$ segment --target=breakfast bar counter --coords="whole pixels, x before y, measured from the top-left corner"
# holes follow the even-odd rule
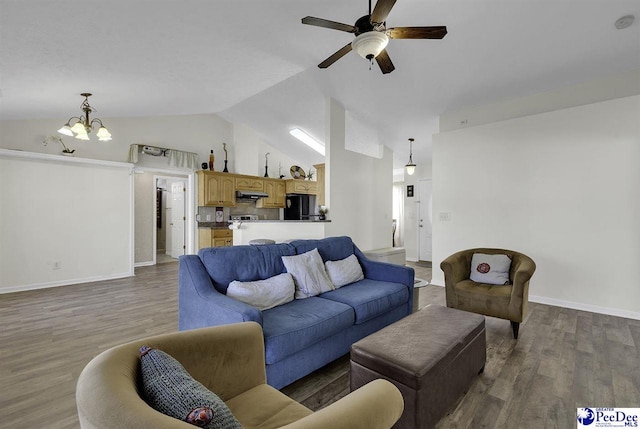
[[[234,221],[229,227],[234,231],[233,238],[233,245],[240,245],[249,244],[250,240],[263,239],[268,239],[273,240],[277,243],[297,239],[318,239],[325,238],[325,227],[329,221],[309,220],[249,220],[247,221]]]

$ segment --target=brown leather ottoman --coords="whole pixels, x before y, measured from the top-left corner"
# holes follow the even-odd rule
[[[483,372],[486,356],[485,316],[436,305],[430,305],[417,312],[353,344],[350,350],[351,391],[375,379],[381,378],[390,381],[399,388],[405,401],[404,413],[393,428],[420,429],[433,428],[469,387],[478,373]]]

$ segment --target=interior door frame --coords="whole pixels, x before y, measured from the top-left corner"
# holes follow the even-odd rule
[[[159,171],[155,168],[152,172],[161,174],[154,174],[153,179],[154,186],[152,190],[153,194],[153,208],[157,207],[157,199],[156,186],[158,178],[170,181],[184,180],[186,189],[184,205],[185,213],[185,254],[191,254],[195,252],[195,200],[194,187],[195,173],[191,172],[185,174],[177,171]],[[153,264],[157,264],[156,248],[157,250],[157,218],[153,215]]]
[[[422,207],[423,202],[421,200],[423,185],[424,182],[430,182],[431,186],[431,196],[433,202],[433,182],[432,178],[426,178],[422,179],[419,179],[417,184],[418,186],[417,194],[418,198],[418,204],[416,220],[416,230],[418,231],[417,238],[417,261],[423,260],[421,259],[422,237],[422,232],[423,228],[420,227],[421,221],[421,217]],[[433,259],[433,204],[430,210],[432,210],[431,217],[431,259]]]
[[[153,173],[153,186],[151,187],[153,210],[157,207],[157,198],[156,187],[157,179],[166,179],[171,180],[180,179],[185,181],[186,188],[185,197],[185,254],[195,254],[196,215],[195,172],[191,170],[165,169],[142,167],[135,166],[134,172],[147,173]],[[152,216],[153,230],[153,238],[152,242],[153,250],[153,255],[152,266],[157,263],[156,251],[157,245],[157,223],[156,216]],[[131,251],[133,256],[135,253],[135,244],[132,243]],[[132,218],[133,216],[133,209],[132,207]],[[150,265],[144,263],[141,265]],[[135,223],[135,218],[132,222]],[[140,264],[135,265],[140,267]]]

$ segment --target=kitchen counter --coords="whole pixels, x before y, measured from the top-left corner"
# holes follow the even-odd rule
[[[198,222],[198,228],[220,229],[228,229],[232,222]]]
[[[325,238],[325,226],[331,221],[327,220],[322,221],[316,220],[249,220],[245,221],[234,221],[230,228],[234,230],[233,239],[233,245],[244,245],[255,239],[271,239],[278,243],[298,239],[316,239]]]

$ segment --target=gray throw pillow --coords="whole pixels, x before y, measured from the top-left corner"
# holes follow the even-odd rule
[[[193,378],[176,359],[162,351],[143,346],[140,350],[141,356],[141,369],[144,395],[147,403],[159,412],[199,427],[210,429],[243,429],[224,402],[216,395]]]

